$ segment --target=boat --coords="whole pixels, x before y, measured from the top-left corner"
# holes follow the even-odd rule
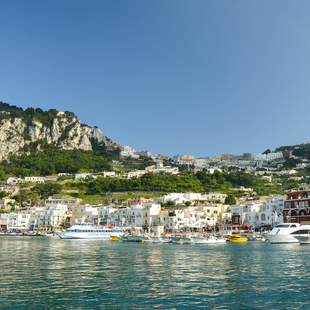
[[[152,236],[146,236],[143,238],[143,242],[156,243],[170,243],[172,242],[170,238],[166,237],[154,236],[150,237]]]
[[[224,238],[222,237],[210,236],[208,237],[192,237],[192,242],[195,244],[222,244],[226,243],[227,240]]]
[[[291,234],[301,245],[308,244],[310,244],[310,225],[301,225],[299,229],[295,231]]]
[[[122,240],[120,236],[112,235],[111,234],[110,240],[113,241],[121,241]]]
[[[171,242],[175,244],[193,244],[192,238],[190,237],[181,236],[181,237],[176,236],[171,238]]]
[[[105,240],[110,240],[111,236],[121,237],[124,233],[122,229],[117,227],[112,228],[112,227],[101,226],[97,226],[90,224],[81,224],[77,225],[74,225],[69,228],[64,232],[56,232],[59,238],[64,239],[82,239]]]
[[[310,227],[310,225],[302,225],[298,223],[283,223],[275,226],[271,231],[271,232],[266,235],[266,241],[270,242],[271,244],[282,243],[297,243],[299,242],[297,238],[296,238],[299,233],[298,231],[300,231],[306,229]]]
[[[145,242],[145,237],[141,235],[136,235],[126,234],[128,235],[123,235],[121,238],[122,241],[131,242]]]
[[[229,242],[233,243],[234,244],[244,244],[248,242],[248,238],[244,236],[240,235],[231,235],[229,238]]]

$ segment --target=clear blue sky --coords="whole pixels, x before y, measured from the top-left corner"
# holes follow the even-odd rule
[[[310,141],[310,1],[260,0],[255,1],[221,0],[122,0],[83,0],[37,0],[0,0],[0,100],[24,107],[30,106],[74,111],[83,122],[98,126],[115,141],[141,149],[146,149],[165,154],[177,154],[210,155],[224,153],[260,152],[276,146]]]

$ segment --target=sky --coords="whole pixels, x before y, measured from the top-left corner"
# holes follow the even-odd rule
[[[99,127],[116,142],[134,147],[139,150],[148,150],[166,155],[189,154],[197,156],[208,156],[225,153],[240,154],[244,152],[258,153],[276,146],[310,142],[310,2],[305,0],[294,1],[278,0],[116,0],[37,0],[0,0],[0,101],[23,107],[53,108],[75,112],[84,123]]]

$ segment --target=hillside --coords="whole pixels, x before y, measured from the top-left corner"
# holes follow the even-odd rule
[[[100,129],[96,127],[91,127],[81,123],[75,114],[71,112],[62,112],[52,109],[45,111],[39,108],[36,109],[32,108],[24,109],[1,102],[0,103],[0,160],[7,159],[13,155],[18,155],[27,153],[31,150],[41,150],[43,145],[51,145],[64,150],[72,150],[76,149],[86,151],[93,151],[97,149],[103,149],[107,151],[117,151],[119,146],[104,135]]]
[[[282,151],[286,150],[291,152],[294,156],[310,160],[310,143],[304,143],[306,144],[302,144],[287,146],[282,146],[276,149],[276,151]]]

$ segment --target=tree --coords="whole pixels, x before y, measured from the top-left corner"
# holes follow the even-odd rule
[[[225,204],[232,205],[236,204],[236,200],[234,195],[230,194],[229,193],[225,199]]]
[[[60,193],[62,187],[60,184],[56,183],[44,183],[36,185],[33,189],[34,191],[35,192],[39,194],[39,195],[42,199],[46,199],[50,196]]]
[[[163,203],[162,202],[162,207],[171,208],[169,207],[174,207],[176,205],[175,202],[176,201],[169,200],[167,201]]]

